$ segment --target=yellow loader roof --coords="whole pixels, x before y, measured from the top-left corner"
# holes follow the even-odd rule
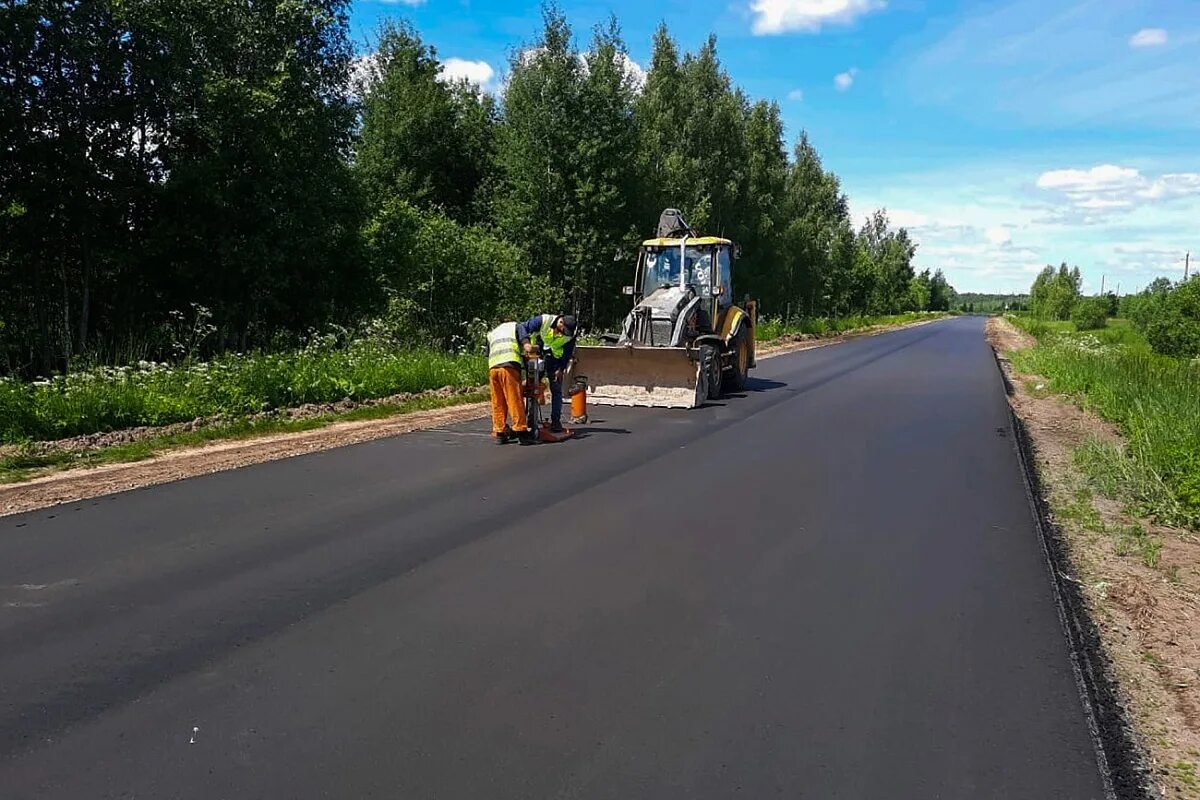
[[[690,245],[733,245],[732,241],[724,238],[707,236],[709,237],[701,237],[689,238],[686,242]],[[680,238],[655,238],[643,241],[643,246],[650,247],[660,247],[679,246],[684,240]]]

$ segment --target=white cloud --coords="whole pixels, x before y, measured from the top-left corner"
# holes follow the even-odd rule
[[[1037,187],[1045,189],[1051,189],[1067,192],[1091,192],[1133,185],[1140,178],[1138,170],[1104,163],[1087,170],[1067,169],[1048,171],[1037,177]]]
[[[787,93],[787,99],[791,101],[802,101],[804,96],[803,90],[799,89],[794,89]]]
[[[1140,192],[1139,197],[1150,200],[1165,199],[1195,195],[1200,195],[1200,173],[1168,173],[1153,181],[1150,186]]]
[[[844,184],[857,226],[866,212],[885,206],[894,227],[905,226],[920,246],[913,263],[918,270],[941,268],[959,291],[1027,291],[1037,273],[1044,265],[1064,262],[1081,267],[1088,291],[1097,291],[1105,274],[1109,289],[1120,283],[1122,292],[1136,291],[1158,276],[1182,277],[1184,252],[1190,247],[1195,257],[1195,222],[1200,216],[1200,162],[1191,154],[1173,162],[1155,159],[1133,162],[1098,159],[1072,170],[1058,169],[1045,174],[1040,183],[1075,190],[1080,204],[1131,202],[1132,207],[1082,208],[1059,188],[1038,187],[1039,170],[1030,168],[1035,161],[1013,163],[1012,159],[963,163],[927,171],[898,170],[883,176],[850,176]]]
[[[488,89],[495,75],[495,71],[491,65],[483,61],[474,61],[451,57],[442,62],[440,74],[442,79],[448,81],[464,80],[482,89]]]
[[[855,77],[858,73],[858,68],[851,68],[845,72],[837,74],[834,79],[834,84],[839,91],[847,91],[853,84]]]
[[[647,77],[647,72],[641,65],[624,53],[619,53],[618,58],[622,64],[625,73],[633,85],[634,91],[639,92],[644,88]],[[544,50],[541,46],[522,49],[518,55],[518,63],[526,66],[534,62]],[[589,52],[582,52],[577,55],[578,63],[584,75],[588,75],[589,69],[587,60]]]
[[[755,35],[771,35],[797,31],[808,32],[817,32],[825,25],[849,25],[860,17],[885,7],[887,0],[753,0],[749,7],[754,16],[752,28]]]
[[[640,92],[645,85],[647,75],[646,71],[642,66],[625,54],[621,54],[624,70],[633,83],[636,90]]]
[[[445,81],[465,80],[485,90],[493,89],[492,82],[496,74],[493,68],[484,61],[471,61],[455,57],[451,57],[442,62],[439,79]],[[373,52],[355,58],[351,63],[349,84],[350,94],[360,97],[364,95],[374,81],[379,78],[380,65],[377,53]]]
[[[986,239],[993,245],[1000,247],[1008,246],[1012,244],[1012,236],[1010,231],[1004,227],[991,227],[986,230],[985,235]]]
[[[1200,196],[1200,173],[1169,173],[1153,178],[1143,175],[1137,169],[1109,164],[1102,164],[1085,170],[1075,169],[1061,169],[1041,173],[1036,182],[1037,187],[1060,196],[1069,206],[1082,211],[1099,213],[1129,210],[1144,204],[1192,196]],[[1089,218],[1094,221],[1099,218],[1094,216]]]
[[[640,92],[645,85],[647,74],[644,68],[626,54],[620,53],[618,57],[622,64],[623,70],[633,85],[635,91]],[[587,60],[589,53],[585,52],[578,55],[578,59],[584,75],[588,75],[589,69]],[[522,63],[527,63],[524,59]]]
[[[1080,209],[1095,210],[1107,210],[1129,208],[1133,206],[1133,201],[1124,199],[1096,197],[1090,197],[1075,203]]]
[[[1139,48],[1159,46],[1165,44],[1168,39],[1167,30],[1160,28],[1147,28],[1139,31],[1130,38],[1129,45],[1135,48]]]
[[[374,52],[354,58],[350,66],[349,89],[349,95],[361,98],[375,79],[378,66],[378,54]]]
[[[905,209],[887,209],[886,211],[888,220],[891,227],[896,228],[917,229],[926,227],[931,224],[930,218],[925,214]]]

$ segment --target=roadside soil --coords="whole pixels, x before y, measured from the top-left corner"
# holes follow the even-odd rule
[[[231,419],[219,417],[199,418],[189,421],[160,426],[142,426],[106,432],[101,432],[48,441],[33,442],[23,447],[32,456],[56,452],[78,453],[205,429],[218,429],[232,422],[257,422],[265,420],[296,421],[311,419],[358,409],[400,404],[421,398],[444,399],[471,394],[486,393],[487,386],[457,388],[446,386],[439,389],[424,392],[402,393],[380,398],[357,400],[346,398],[336,402],[308,404]],[[17,452],[19,448],[15,445],[0,445],[0,457]]]
[[[987,322],[987,336],[1014,390],[1009,403],[1025,424],[1033,444],[1035,462],[1052,512],[1052,522],[1061,529],[1076,574],[1067,578],[1078,583],[1101,635],[1163,798],[1200,799],[1200,635],[1200,539],[1195,532],[1161,526],[1128,514],[1119,501],[1093,493],[1072,456],[1090,437],[1121,445],[1123,441],[1116,427],[1047,390],[1048,381],[1039,376],[1016,373],[1006,354],[1036,345],[1035,340],[1000,317]],[[1128,532],[1137,525],[1161,545],[1157,564],[1148,565],[1137,547],[1131,547]]]
[[[137,462],[58,470],[20,483],[0,484],[0,517],[152,485],[361,442],[486,417],[488,403],[473,403],[426,411],[408,412],[384,419],[335,423],[316,430],[217,442],[195,447],[178,447]],[[36,455],[61,452],[78,453],[224,425],[225,419],[201,419],[165,426],[132,428],[25,445],[26,452]],[[348,399],[334,403],[312,404],[256,416],[252,420],[267,418],[302,420],[364,407],[397,404],[420,397],[445,397],[487,391],[484,387],[457,389],[445,387],[428,393],[406,394],[359,402]],[[801,334],[758,345],[759,359],[839,343],[851,339],[924,324],[937,320],[922,320],[895,326],[876,326],[825,338]],[[0,446],[0,457],[18,451],[15,446]]]
[[[199,447],[172,450],[142,461],[61,471],[18,484],[0,486],[0,516],[17,513],[259,463],[480,418],[488,413],[488,403],[471,403],[446,408],[412,412],[385,419],[335,423],[317,430],[264,436],[251,439],[219,442]]]
[[[895,325],[876,325],[830,336],[823,337],[812,334],[793,334],[771,341],[758,343],[756,357],[760,359],[810,349],[841,343],[851,339],[925,325],[945,319],[947,317],[937,317],[932,319],[928,319]]]

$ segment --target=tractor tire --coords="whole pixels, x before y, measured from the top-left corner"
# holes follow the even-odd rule
[[[750,331],[748,325],[743,325],[739,330],[730,344],[733,355],[732,369],[725,374],[725,391],[740,392],[744,390],[747,382],[751,355],[752,344],[750,340]]]
[[[720,356],[715,345],[700,345],[700,368],[707,380],[707,399],[715,400],[720,397],[722,390],[722,366]]]

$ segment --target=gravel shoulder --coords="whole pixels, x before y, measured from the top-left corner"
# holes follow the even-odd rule
[[[196,448],[173,450],[143,461],[61,471],[23,483],[0,486],[0,516],[23,512],[250,465],[480,418],[488,412],[488,403],[471,403],[445,408],[412,412],[385,419],[335,423],[316,430],[265,436],[253,439],[219,442]]]
[[[1006,354],[1036,345],[1036,341],[1003,319],[994,318],[988,321],[987,336],[1013,389],[1009,403],[1028,431],[1043,492],[1051,510],[1051,521],[1060,531],[1076,574],[1065,577],[1077,583],[1099,632],[1149,764],[1156,787],[1164,798],[1200,798],[1200,607],[1200,538],[1193,532],[1157,525],[1129,514],[1120,503],[1093,491],[1073,460],[1076,450],[1092,438],[1123,446],[1122,437],[1116,427],[1046,389],[1047,380],[1015,372]]]

